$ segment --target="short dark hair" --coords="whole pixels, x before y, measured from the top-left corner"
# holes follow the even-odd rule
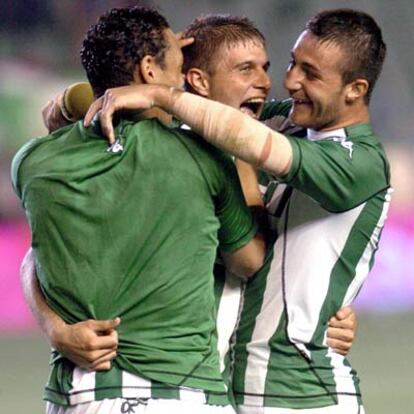
[[[190,37],[194,37],[194,43],[188,46],[183,49],[184,59],[183,71],[186,72],[193,67],[199,68],[209,73],[214,71],[215,56],[223,45],[230,45],[242,42],[247,43],[253,40],[265,45],[265,38],[262,34],[248,18],[228,15],[226,14],[211,14],[198,17],[189,25],[185,32],[185,36]]]
[[[166,19],[153,9],[138,6],[129,8],[115,8],[102,15],[96,23],[90,27],[83,42],[81,53],[81,60],[96,97],[100,96],[109,88],[126,85],[132,82],[135,68],[146,55],[154,56],[161,66],[164,61],[166,46],[163,31],[169,27]]]
[[[364,98],[366,103],[369,103],[373,89],[381,71],[386,53],[386,46],[383,40],[381,29],[371,16],[363,12],[350,9],[336,9],[323,11],[312,18],[306,25],[306,29],[311,33],[319,38],[321,42],[331,42],[340,47],[346,55],[346,57],[341,65],[342,69],[343,82],[346,84],[358,78],[362,78],[367,80],[369,84],[368,91]]]

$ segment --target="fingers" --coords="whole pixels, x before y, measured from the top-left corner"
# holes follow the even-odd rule
[[[49,101],[46,105],[42,110],[42,115],[43,121],[45,125],[49,132],[52,132],[60,128],[69,124],[69,121],[63,117],[60,104],[62,98],[62,94],[58,94],[53,100]]]
[[[89,127],[95,115],[101,110],[103,103],[103,98],[105,97],[100,97],[92,103],[87,112],[84,119],[84,125],[85,127]]]
[[[348,306],[340,309],[335,315],[337,319],[341,320],[349,318],[355,317],[355,313],[354,313],[352,308]]]
[[[111,93],[108,89],[103,96],[92,103],[85,117],[84,122],[84,127],[89,127],[93,119],[98,112],[100,112],[99,117],[101,130],[103,134],[107,137],[110,144],[112,145],[115,141],[115,134],[113,129],[112,120],[113,114],[116,109],[116,103],[113,98]]]
[[[47,129],[50,131],[49,122],[50,115],[52,106],[53,106],[54,102],[55,101],[51,100],[42,108],[42,114],[43,122]]]
[[[329,327],[327,331],[327,338],[331,338],[340,341],[348,342],[352,343],[354,339],[354,331],[351,329],[335,328]]]
[[[90,370],[88,371],[97,370],[109,370],[111,367],[112,360],[116,357],[117,353],[115,349],[107,349],[93,352],[89,352],[84,354],[79,354],[63,353],[64,356],[83,369]]]
[[[188,38],[183,38],[179,40],[180,47],[183,48],[190,45],[194,42],[194,38],[192,37]]]
[[[116,328],[120,324],[121,320],[119,317],[109,320],[90,320],[90,323],[94,330],[97,331],[105,332],[110,331]]]
[[[349,343],[340,341],[333,339],[327,339],[327,345],[335,352],[344,356],[347,355],[351,348],[352,343]]]
[[[344,307],[337,312],[336,315],[330,318],[328,325],[331,327],[347,329],[351,329],[355,333],[357,325],[357,321],[356,314],[351,307]]]
[[[102,132],[107,138],[111,146],[115,141],[115,135],[112,121],[114,112],[118,109],[116,100],[115,100],[110,92],[111,91],[107,91],[104,96],[104,101],[100,115],[100,124]]]
[[[178,41],[181,48],[182,48],[191,44],[195,41],[194,37],[185,37],[184,33],[182,32],[177,32],[176,35],[176,37]]]
[[[346,355],[350,350],[352,346],[355,336],[355,331],[352,329],[344,329],[343,327],[335,328],[330,326],[327,331],[327,345],[331,348],[336,352],[342,355]]]
[[[115,359],[116,355],[117,355],[116,351],[112,351],[108,353],[99,358],[91,364],[89,369],[91,370],[98,371],[109,370],[111,367],[113,359]]]

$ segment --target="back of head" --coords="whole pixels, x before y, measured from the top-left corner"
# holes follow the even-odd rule
[[[265,39],[263,35],[250,20],[244,17],[240,17],[228,15],[205,15],[197,18],[188,27],[185,32],[185,36],[190,37],[194,37],[194,43],[183,49],[184,57],[183,70],[185,74],[190,68],[198,68],[210,74],[214,71],[215,66],[218,62],[218,54],[223,45],[229,46],[240,43],[257,42],[265,45]]]
[[[343,59],[342,68],[343,83],[346,84],[356,79],[361,78],[366,79],[370,85],[364,98],[366,104],[368,104],[374,87],[382,68],[386,53],[386,46],[383,40],[381,29],[371,16],[363,12],[350,9],[335,9],[324,11],[314,16],[306,25],[306,29],[315,36],[322,42],[331,42],[339,47],[344,52],[345,58]]]
[[[169,27],[165,18],[156,11],[152,9],[141,7],[133,7],[131,8],[115,8],[102,15],[96,23],[90,27],[83,42],[81,53],[81,60],[96,97],[100,96],[109,88],[127,85],[133,81],[135,68],[146,55],[154,56],[162,66],[166,45],[163,31]]]

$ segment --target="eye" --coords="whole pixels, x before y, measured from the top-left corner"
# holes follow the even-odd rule
[[[319,79],[319,76],[314,72],[310,70],[305,70],[306,77],[310,80],[314,80]]]
[[[243,73],[247,73],[251,72],[252,68],[251,65],[244,65],[239,67],[239,71]]]

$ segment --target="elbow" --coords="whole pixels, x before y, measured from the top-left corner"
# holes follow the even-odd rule
[[[243,277],[248,278],[252,277],[254,275],[260,270],[263,265],[265,256],[264,252],[260,254],[259,254],[254,258],[248,260],[245,266],[243,273]]]
[[[264,251],[262,252],[258,252],[253,256],[246,255],[246,257],[241,262],[236,265],[230,267],[230,271],[240,277],[247,279],[255,275],[261,268],[263,266],[265,255]]]

